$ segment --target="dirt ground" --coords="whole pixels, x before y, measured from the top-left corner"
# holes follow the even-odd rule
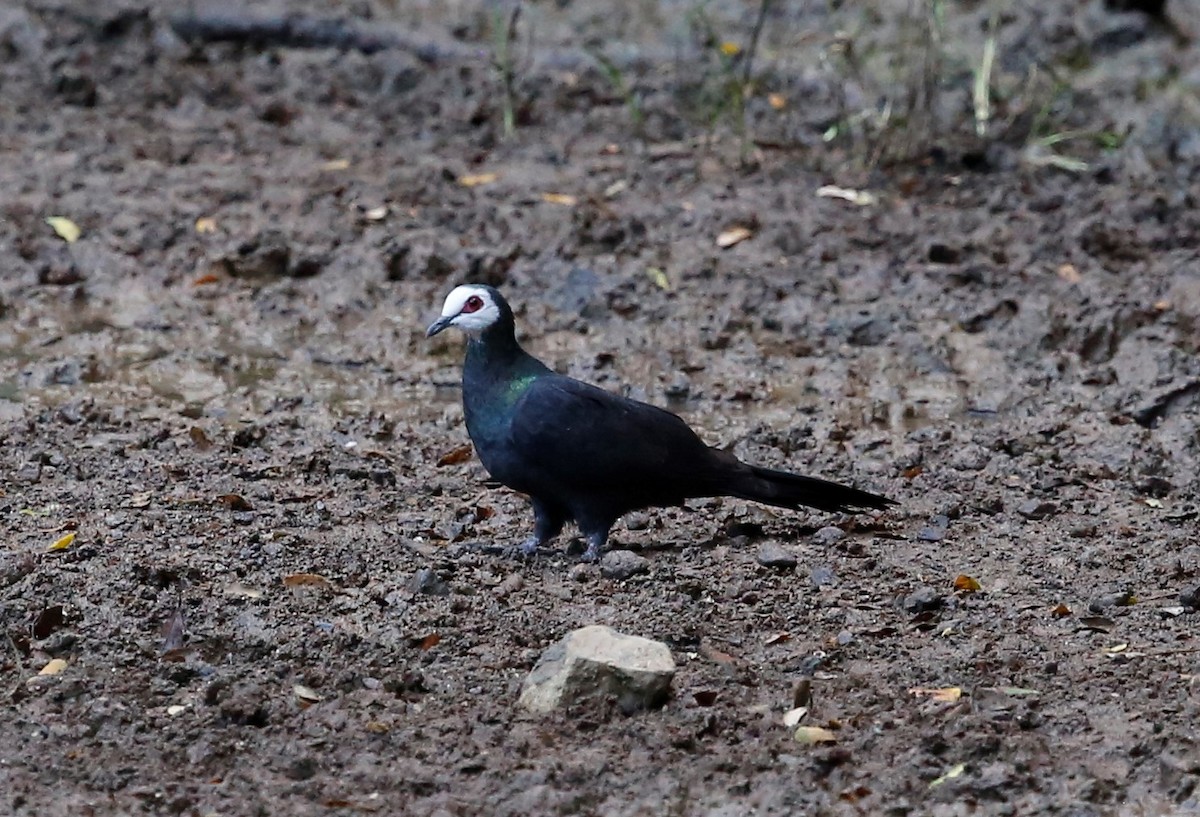
[[[1200,52],[1178,26],[1200,18],[1187,2],[1167,3],[1173,24],[1093,3],[776,3],[763,27],[746,96],[739,93],[758,4],[733,1],[529,4],[506,41],[509,6],[468,3],[153,4],[27,0],[0,8],[0,520],[0,814],[356,814],[438,815],[1177,814],[1200,812],[1199,496]],[[525,564],[493,552],[527,535],[532,520],[523,498],[493,486],[467,451],[458,393],[461,336],[422,337],[451,285],[481,279],[504,288],[529,348],[563,372],[679,410],[707,439],[748,459],[886,492],[901,505],[875,518],[783,513],[724,499],[628,517],[613,539],[649,557],[649,573],[611,582],[569,550]],[[665,708],[629,717],[601,706],[536,718],[515,706],[521,682],[543,650],[573,628],[597,622],[668,643],[680,668]],[[288,43],[184,43],[178,16],[223,11],[239,15],[342,15],[360,39],[341,48]],[[808,725],[829,728],[837,741],[804,746],[781,719],[810,690]],[[757,552],[774,543],[796,555],[795,569],[761,567]],[[46,218],[66,217],[82,234],[67,243]]]

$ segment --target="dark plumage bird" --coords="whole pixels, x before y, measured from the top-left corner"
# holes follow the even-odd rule
[[[688,498],[730,496],[790,509],[805,506],[830,512],[882,509],[895,503],[887,498],[829,481],[751,465],[704,443],[677,415],[558,374],[524,351],[516,340],[513,313],[497,289],[479,284],[456,287],[446,298],[440,318],[427,328],[428,338],[453,325],[469,336],[463,375],[463,406],[468,433],[483,464],[495,480],[531,497],[535,518],[534,534],[520,546],[528,555],[555,538],[569,519],[575,522],[588,543],[584,559],[597,560],[615,521],[635,509],[680,505]]]

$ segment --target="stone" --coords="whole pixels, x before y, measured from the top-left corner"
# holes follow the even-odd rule
[[[1030,500],[1018,506],[1017,511],[1022,517],[1032,520],[1040,520],[1048,517],[1052,515],[1057,511],[1057,507],[1054,503],[1035,500]]]
[[[915,614],[932,611],[942,608],[945,599],[931,587],[921,587],[906,596],[903,600],[903,607],[908,613]]]
[[[432,568],[422,568],[415,573],[408,583],[408,589],[414,593],[438,596],[447,596],[450,592],[450,588],[438,575]]]
[[[834,544],[844,538],[846,534],[842,529],[835,526],[826,526],[816,531],[813,535],[814,541],[819,545],[826,546]]]
[[[759,564],[767,568],[783,570],[794,570],[798,563],[797,557],[791,552],[778,543],[768,542],[760,546],[756,557]]]
[[[615,580],[625,580],[635,575],[648,572],[650,565],[649,560],[629,550],[612,550],[603,556],[600,563],[600,572],[603,577]]]
[[[591,625],[573,631],[545,651],[525,681],[519,700],[521,706],[534,712],[544,713],[589,700],[615,698],[620,709],[627,714],[661,706],[667,699],[676,667],[667,644],[638,636],[623,634],[603,625]]]

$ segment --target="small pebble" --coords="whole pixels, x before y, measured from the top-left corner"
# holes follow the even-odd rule
[[[650,567],[649,560],[629,550],[613,550],[605,554],[600,562],[600,572],[603,577],[615,580],[624,580],[638,574],[648,572]]]
[[[837,579],[835,571],[830,567],[826,565],[819,565],[813,569],[810,575],[810,581],[814,587],[819,588],[829,586],[833,586],[837,584]]]
[[[595,580],[599,571],[596,565],[589,563],[577,563],[570,568],[568,572],[568,577],[573,581],[580,583],[589,582]]]
[[[523,588],[523,579],[520,573],[513,573],[509,575],[493,589],[493,594],[499,598],[505,598]]]
[[[415,593],[439,596],[447,596],[450,592],[450,588],[437,574],[432,568],[422,568],[416,572],[408,584],[408,589]]]
[[[776,542],[767,542],[760,546],[756,557],[759,564],[768,568],[784,570],[793,570],[797,566],[798,560],[794,554]]]
[[[813,535],[813,539],[817,544],[826,546],[834,544],[844,538],[846,534],[843,530],[835,526],[826,526],[816,531]]]
[[[1135,601],[1135,595],[1129,591],[1124,591],[1119,593],[1102,595],[1091,600],[1088,605],[1088,610],[1093,613],[1099,614],[1104,613],[1116,606],[1131,606]]]

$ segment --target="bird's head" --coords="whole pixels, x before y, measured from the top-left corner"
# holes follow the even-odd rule
[[[431,337],[452,326],[456,327],[473,336],[478,336],[495,325],[506,321],[511,323],[512,315],[510,308],[496,289],[487,285],[470,284],[458,286],[450,292],[445,301],[439,318],[427,328],[426,336]]]

